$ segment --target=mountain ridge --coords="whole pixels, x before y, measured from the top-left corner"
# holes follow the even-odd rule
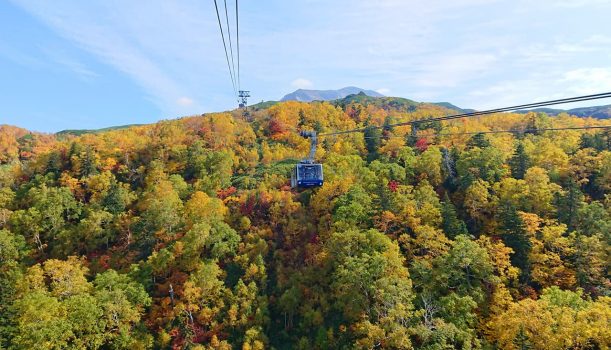
[[[348,86],[337,90],[321,90],[299,89],[284,96],[280,101],[284,102],[289,101],[309,102],[316,101],[330,101],[344,98],[348,96],[362,92],[368,96],[373,97],[383,97],[385,96],[375,91],[352,86]]]
[[[611,105],[604,105],[600,106],[580,107],[566,110],[566,109],[541,108],[530,110],[519,110],[514,112],[522,114],[532,112],[542,112],[547,114],[551,116],[556,116],[562,113],[565,113],[579,117],[592,117],[598,119],[611,119]]]
[[[399,97],[385,97],[387,96],[375,97],[370,96],[365,92],[370,90],[360,90],[359,93],[351,94],[341,98],[325,101],[336,105],[341,106],[351,103],[360,103],[365,105],[373,103],[377,104],[381,104],[401,110],[409,111],[414,108],[420,105],[433,105],[441,107],[461,113],[466,113],[475,112],[475,109],[462,108],[448,102],[419,102],[405,98]],[[519,110],[511,113],[525,114],[531,112],[538,112],[545,113],[551,116],[556,116],[562,113],[584,118],[588,117],[592,117],[596,119],[611,119],[611,105],[581,107],[567,110],[565,109],[541,108],[530,110]],[[118,125],[97,129],[74,129],[62,130],[51,134],[59,136],[71,135],[76,136],[107,131],[127,128],[135,126],[140,126],[145,124],[130,124],[126,125]],[[249,108],[256,110],[266,109],[283,101],[266,101],[249,106]],[[39,133],[31,130],[26,130],[16,126],[2,124],[0,127],[12,127],[21,129],[21,134],[35,133]]]

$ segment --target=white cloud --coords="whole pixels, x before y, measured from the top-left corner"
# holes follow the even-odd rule
[[[561,80],[561,82],[567,83],[570,89],[576,93],[581,94],[591,94],[611,91],[611,68],[595,67],[597,68],[582,68],[573,70],[566,72]]]
[[[304,78],[298,78],[291,82],[291,86],[298,89],[310,89],[313,87],[313,83],[309,80]]]
[[[55,1],[51,3],[41,0],[12,0],[17,4],[46,24],[62,36],[96,57],[101,61],[124,73],[140,85],[154,103],[165,113],[175,115],[185,112],[186,104],[177,103],[183,96],[190,95],[189,91],[197,88],[197,77],[204,75],[196,68],[203,55],[201,48],[206,45],[194,44],[192,38],[200,37],[193,29],[201,26],[194,24],[194,18],[202,12],[196,9],[182,8],[163,1],[156,6],[146,7],[115,1],[96,3],[85,3],[66,1]],[[53,60],[69,68],[78,74],[91,77],[96,74],[80,63],[60,53],[52,52]],[[191,102],[189,113],[201,107]],[[185,51],[184,47],[193,47]],[[120,7],[122,11],[114,11]]]
[[[422,65],[421,72],[416,75],[415,80],[420,86],[441,88],[454,87],[468,80],[472,80],[489,71],[492,65],[497,62],[497,58],[493,54],[477,53],[461,53],[457,54],[447,54],[430,63]]]
[[[0,43],[0,58],[6,59],[14,63],[22,66],[31,67],[39,67],[43,65],[43,62],[37,58],[27,54],[13,47],[7,45],[3,43]]]
[[[567,97],[590,86],[605,87],[601,71],[576,71],[585,67],[606,67],[611,54],[611,38],[600,33],[608,33],[605,20],[611,6],[608,0],[544,0],[535,3],[527,0],[413,0],[347,1],[308,0],[303,2],[269,1],[264,4],[245,2],[241,16],[242,89],[252,89],[253,99],[274,100],[287,93],[290,88],[314,88],[332,88],[353,84],[366,89],[381,87],[380,93],[432,101],[448,101],[461,106],[479,108],[481,104],[492,107],[534,101],[556,95]],[[151,0],[147,7],[139,1],[12,0],[61,35],[107,64],[131,77],[165,112],[208,111],[197,103],[204,100],[218,109],[235,106],[213,4],[194,0],[175,2]],[[600,4],[592,9],[582,6],[568,10],[565,6]],[[179,102],[187,96],[191,103]],[[72,65],[74,71],[79,72],[79,65]]]
[[[184,97],[181,97],[176,101],[178,105],[186,107],[189,106],[193,105],[194,101],[190,98],[186,97],[182,96]]]
[[[469,91],[466,97],[461,104],[465,107],[483,110],[493,108],[551,100],[611,91],[611,68],[593,67],[589,68],[581,68],[564,72],[554,69],[547,72],[534,73],[527,77],[517,79],[507,80]],[[598,102],[587,101],[553,106],[553,108],[571,108],[596,105]]]
[[[54,49],[46,47],[42,47],[41,49],[53,62],[57,63],[71,71],[87,81],[100,75],[88,68],[85,64],[71,56],[66,53],[60,49]]]
[[[593,6],[601,4],[608,4],[608,0],[557,0],[557,1],[556,5],[562,7],[575,8],[587,6]]]
[[[387,95],[392,91],[388,88],[380,88],[375,91],[383,95]]]
[[[509,80],[501,82],[469,91],[467,95],[462,103],[465,108],[471,108],[483,110],[530,103],[553,99],[553,96],[545,95],[541,95],[541,91],[544,91],[543,87],[550,82],[543,77],[533,77],[531,78]],[[556,98],[566,97],[568,96],[556,96]]]
[[[586,39],[585,42],[592,45],[596,45],[599,47],[604,48],[608,48],[608,45],[611,44],[611,37],[597,34]]]

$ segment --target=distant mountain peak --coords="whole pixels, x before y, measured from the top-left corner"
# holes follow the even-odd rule
[[[283,97],[280,101],[298,101],[302,102],[323,101],[327,101],[341,99],[351,95],[363,93],[362,94],[372,97],[384,97],[384,95],[372,90],[363,89],[352,86],[351,86],[336,90],[317,90],[299,89]]]

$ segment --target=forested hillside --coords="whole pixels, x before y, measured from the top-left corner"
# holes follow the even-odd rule
[[[36,134],[3,125],[0,133],[0,349],[420,349],[607,349],[611,344],[611,303],[609,274],[611,229],[611,131],[605,130],[543,131],[548,128],[603,125],[605,121],[560,115],[553,118],[541,113],[507,114],[421,124],[415,133],[409,126],[391,127],[393,123],[452,114],[443,106],[388,99],[372,100],[354,95],[336,103],[286,102],[255,110],[203,115],[81,136]],[[309,152],[309,140],[299,137],[298,130],[334,131],[364,127],[366,132],[321,138],[316,159],[324,164],[325,184],[321,188],[296,191],[288,186],[292,166]],[[525,129],[526,133],[481,134],[477,131]]]

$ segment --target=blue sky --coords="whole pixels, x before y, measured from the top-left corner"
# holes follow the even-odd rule
[[[483,109],[591,93],[611,91],[611,28],[608,24],[611,4],[609,0],[375,0],[300,0],[240,0],[242,88],[252,90],[252,102],[278,99],[297,88],[332,89],[352,85],[422,101],[448,101],[465,108]],[[150,123],[158,120],[229,109],[235,105],[212,0],[91,0],[7,0],[0,3],[0,122],[46,132],[137,123]]]

